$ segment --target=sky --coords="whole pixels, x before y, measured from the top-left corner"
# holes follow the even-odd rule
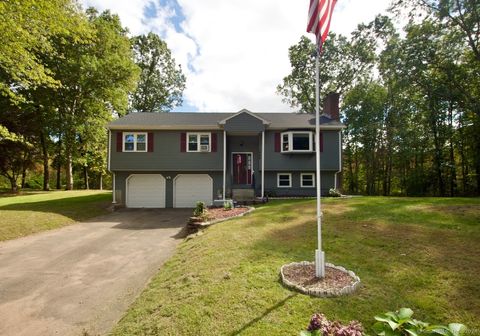
[[[123,25],[129,29],[131,35],[145,34],[152,31],[165,40],[177,63],[180,64],[187,79],[183,105],[173,110],[180,112],[235,112],[245,108],[254,112],[294,112],[276,92],[276,88],[291,71],[288,55],[288,48],[297,43],[302,35],[307,35],[314,41],[314,34],[306,34],[307,16],[309,0],[104,0],[79,0],[83,7],[94,7],[101,11],[108,9],[119,15]],[[338,0],[334,11],[330,30],[338,34],[350,35],[358,24],[371,21],[377,14],[386,12],[391,0]]]

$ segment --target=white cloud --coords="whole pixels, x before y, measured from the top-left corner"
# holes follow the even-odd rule
[[[129,27],[133,35],[153,31],[162,36],[168,44],[176,60],[180,63],[187,76],[187,87],[184,93],[184,101],[200,111],[237,111],[244,107],[253,111],[290,111],[290,107],[281,102],[281,97],[276,94],[276,87],[291,70],[288,58],[288,48],[297,42],[302,34],[306,34],[306,20],[309,0],[285,0],[205,0],[199,1],[177,0],[185,17],[182,26],[183,31],[177,31],[173,23],[175,12],[172,7],[159,5],[158,0],[83,0],[84,4],[96,6],[99,10],[110,9],[113,13],[118,13],[124,25]],[[354,0],[338,0],[330,30],[347,35],[360,23],[372,20],[376,14],[386,11],[390,0],[378,0],[369,2]],[[150,18],[144,17],[144,8],[152,4],[157,8],[156,17]]]

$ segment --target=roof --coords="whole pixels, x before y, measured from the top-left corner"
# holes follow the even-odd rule
[[[107,127],[112,130],[119,129],[125,129],[134,130],[138,129],[147,130],[163,129],[168,130],[207,130],[221,128],[221,123],[238,114],[243,113],[247,113],[257,117],[268,124],[267,129],[296,129],[315,128],[315,116],[311,114],[299,113],[256,113],[243,110],[236,113],[192,112],[181,112],[159,113],[140,112],[132,113],[113,121],[109,123]],[[340,129],[345,127],[343,124],[324,115],[323,114],[320,118],[321,128],[328,129]]]

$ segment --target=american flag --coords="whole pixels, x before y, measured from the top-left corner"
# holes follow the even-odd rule
[[[333,10],[337,0],[310,0],[310,4],[308,16],[308,21],[307,32],[312,33],[316,35],[317,44],[319,51],[324,41],[325,41],[328,34]]]

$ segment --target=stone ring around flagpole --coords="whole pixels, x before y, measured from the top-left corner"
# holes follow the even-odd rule
[[[293,262],[282,266],[280,270],[280,274],[282,282],[286,287],[307,295],[318,297],[335,297],[347,295],[352,293],[360,287],[361,283],[360,278],[353,272],[348,270],[341,266],[336,266],[330,263],[325,264],[325,278],[315,278],[315,262],[302,261],[301,262]]]

